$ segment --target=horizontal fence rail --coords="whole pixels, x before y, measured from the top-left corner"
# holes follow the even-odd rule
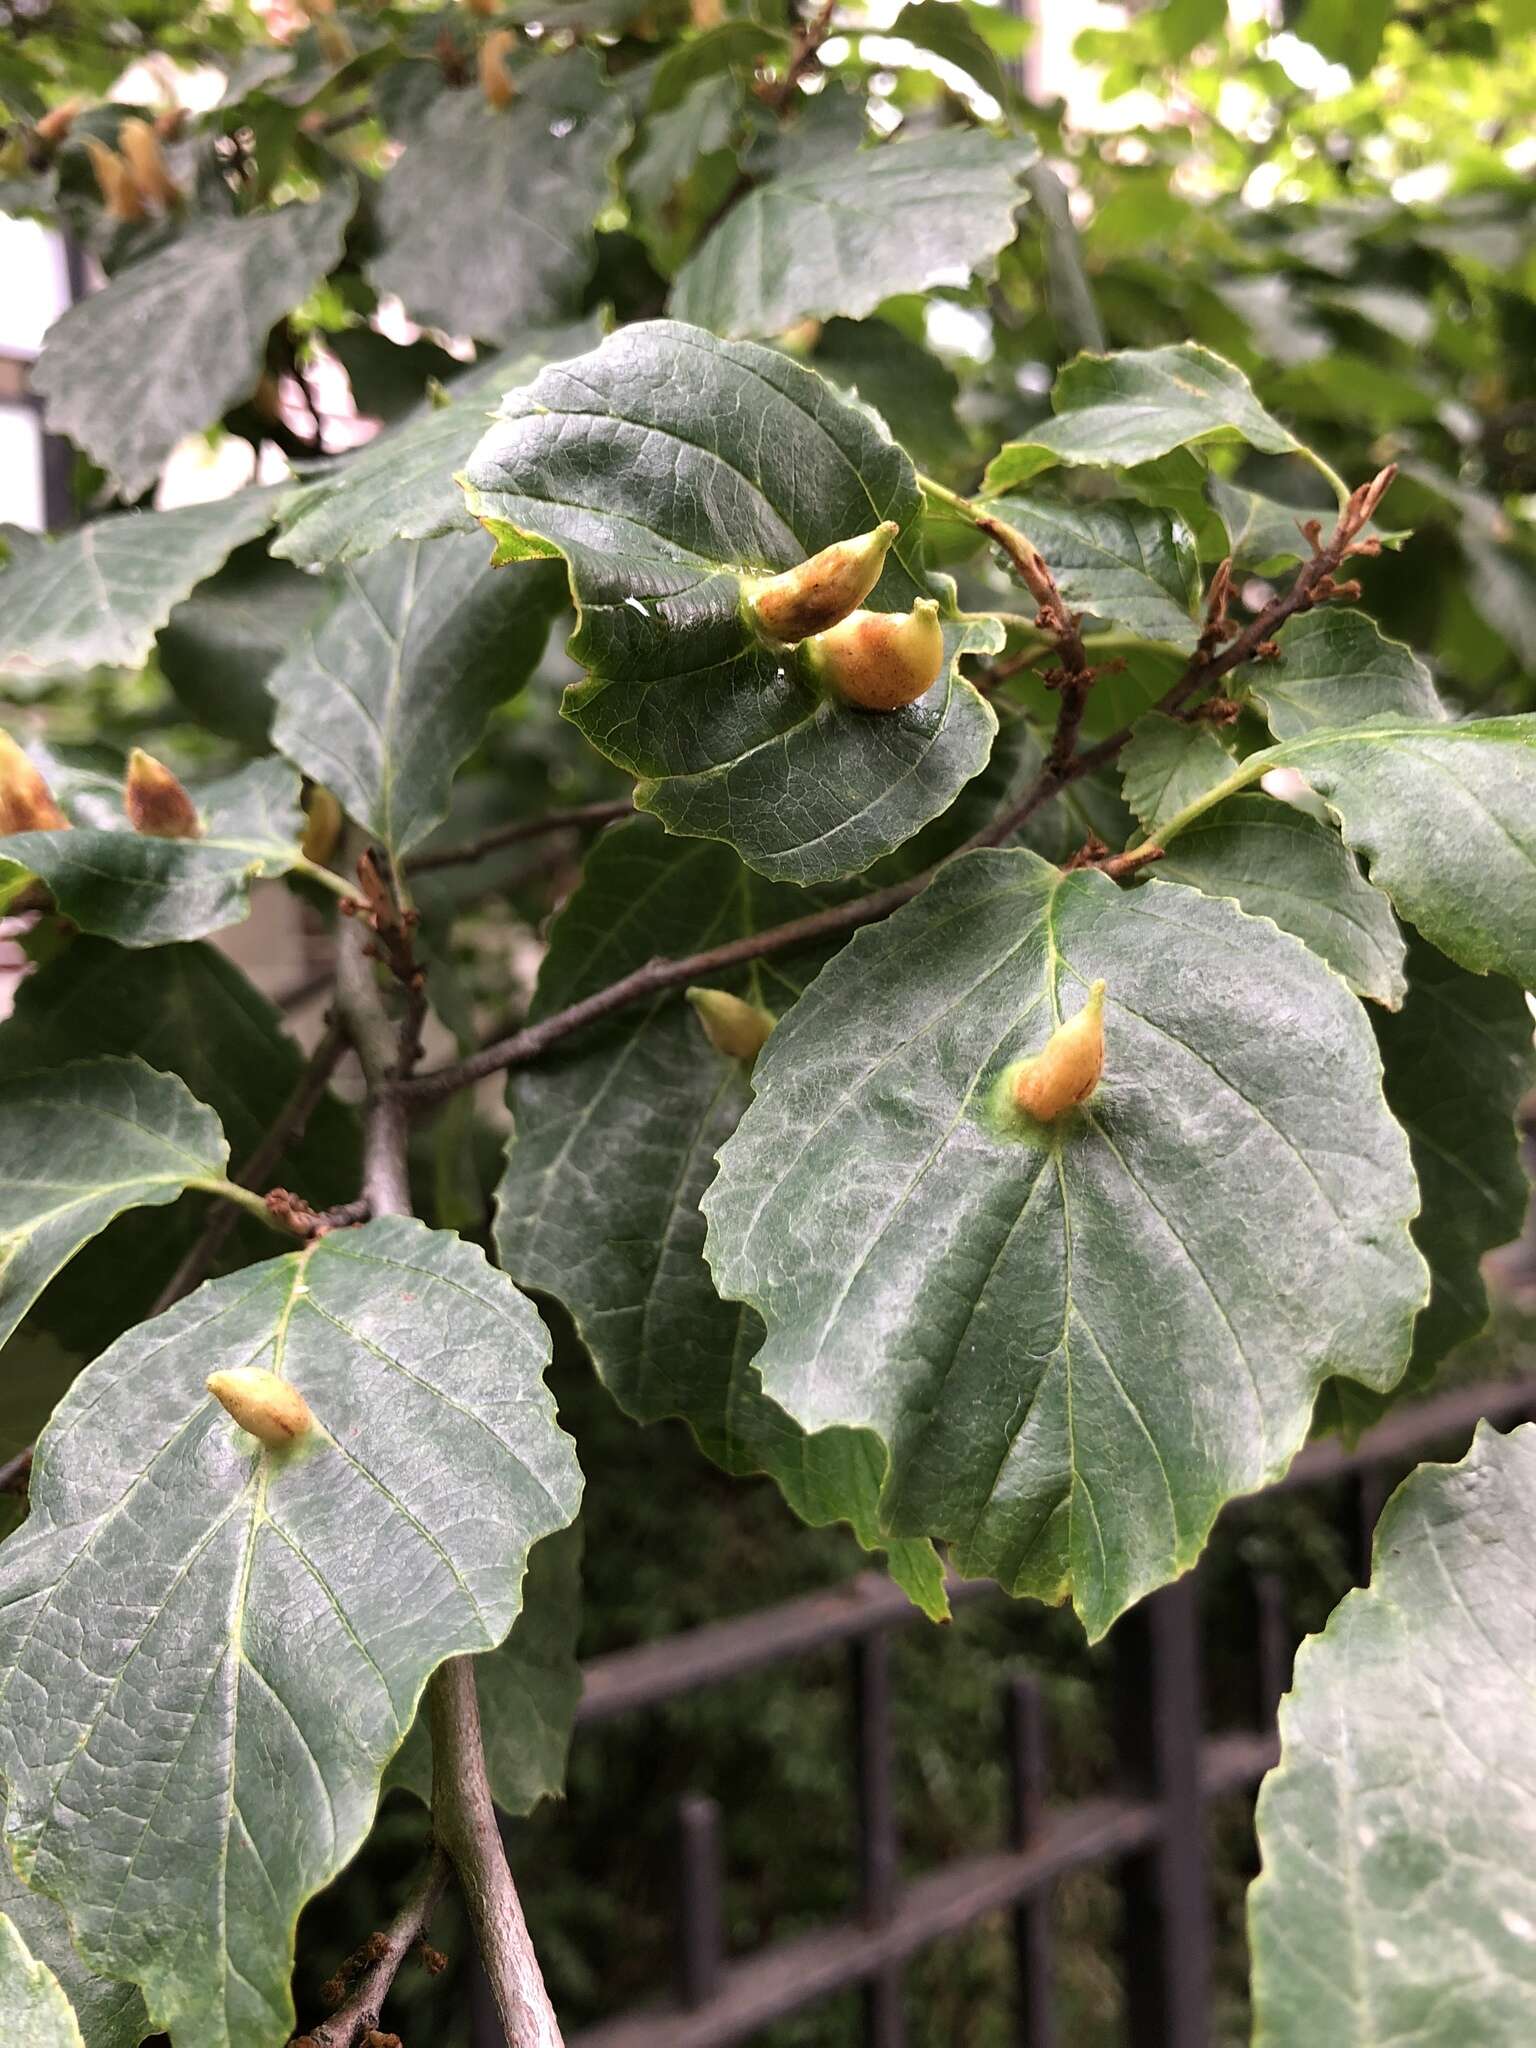
[[[726,2048],[805,2008],[857,1988],[866,2048],[907,2048],[902,1968],[920,1950],[996,1914],[1010,1915],[1016,1986],[1016,2038],[1028,2048],[1061,2048],[1054,2012],[1050,1898],[1065,1874],[1094,1865],[1114,1872],[1122,1901],[1123,2037],[1131,2048],[1211,2048],[1211,1906],[1204,1836],[1206,1804],[1227,1794],[1251,1793],[1279,1755],[1274,1714],[1288,1681],[1293,1644],[1278,1578],[1254,1580],[1253,1727],[1211,1735],[1204,1731],[1199,1603],[1193,1575],[1141,1601],[1110,1634],[1118,1783],[1112,1794],[1053,1805],[1041,1695],[1027,1676],[1006,1678],[1004,1726],[1009,1785],[1005,1846],[961,1857],[903,1883],[894,1799],[889,1660],[890,1633],[922,1619],[891,1580],[869,1571],[834,1589],[593,1660],[586,1667],[577,1730],[616,1720],[830,1647],[847,1648],[854,1742],[856,1914],[734,1958],[725,1953],[722,1810],[697,1790],[680,1801],[677,1816],[675,1989],[669,2001],[616,2016],[568,2037],[568,2048]],[[1391,1415],[1351,1448],[1332,1440],[1308,1446],[1269,1494],[1349,1481],[1350,1555],[1358,1580],[1367,1578],[1372,1534],[1394,1468],[1438,1450],[1457,1456],[1480,1418],[1502,1428],[1536,1416],[1536,1381],[1458,1391]],[[955,1607],[1004,1596],[987,1581],[950,1581]]]

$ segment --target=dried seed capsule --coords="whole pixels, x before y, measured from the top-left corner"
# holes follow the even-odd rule
[[[202,837],[203,827],[192,799],[177,777],[167,767],[137,747],[129,756],[124,795],[124,810],[134,831],[149,836],[171,839],[194,839]]]
[[[852,613],[878,582],[887,553],[900,530],[896,523],[888,520],[867,533],[831,544],[804,562],[771,578],[743,578],[744,601],[753,625],[768,638],[781,643],[795,644],[832,626]]]
[[[217,1372],[208,1377],[204,1385],[242,1428],[273,1450],[290,1445],[307,1434],[314,1426],[314,1417],[302,1395],[292,1385],[264,1368],[244,1367]]]
[[[154,127],[144,120],[133,118],[122,121],[118,131],[118,147],[128,166],[140,197],[146,204],[169,209],[179,204],[182,194],[171,176]]]
[[[128,164],[107,145],[95,137],[87,136],[84,142],[108,217],[130,223],[143,217],[144,205]]]
[[[517,42],[513,31],[504,28],[489,32],[480,45],[478,56],[479,79],[485,99],[492,108],[500,109],[509,105],[516,96],[517,90],[515,78],[506,61]]]
[[[1079,1012],[1057,1028],[1040,1053],[1018,1061],[1005,1070],[1002,1081],[1006,1101],[1014,1111],[1038,1122],[1050,1122],[1092,1096],[1103,1073],[1105,1042],[1102,1014],[1105,981],[1094,981],[1085,1004]]]
[[[345,817],[336,798],[324,785],[316,784],[311,787],[305,803],[307,818],[300,849],[307,860],[322,864],[329,860],[339,844]]]
[[[889,712],[918,700],[939,678],[943,667],[944,641],[936,601],[924,598],[908,613],[857,611],[809,643],[804,651],[814,674],[845,701],[867,711]]]
[[[31,830],[67,830],[70,822],[55,802],[46,780],[25,752],[10,735],[0,729],[0,837]]]
[[[706,1037],[715,1050],[729,1057],[752,1062],[774,1028],[776,1020],[769,1012],[723,990],[694,986],[685,991],[686,999],[694,1009]]]

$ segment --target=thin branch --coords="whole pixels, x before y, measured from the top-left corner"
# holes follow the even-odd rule
[[[629,797],[553,811],[499,827],[460,844],[418,854],[406,864],[410,875],[476,862],[498,849],[564,831],[594,828],[633,815],[634,805]]]
[[[396,1031],[388,1016],[368,948],[368,928],[362,917],[342,921],[338,939],[336,987],[338,1009],[345,1029],[362,1066],[368,1089],[364,1120],[363,1198],[368,1201],[373,1218],[411,1213],[407,1165],[408,1117],[402,1098],[393,1087],[398,1051]]]
[[[331,1021],[269,1130],[232,1178],[241,1186],[258,1191],[270,1177],[287,1150],[302,1134],[327,1089],[335,1069],[347,1047],[347,1036],[338,1024]],[[149,1313],[156,1316],[194,1290],[210,1272],[241,1214],[239,1208],[223,1203],[211,1212],[203,1229],[157,1297]]]
[[[322,2023],[294,2041],[291,2048],[357,2048],[378,2028],[385,2000],[400,1969],[412,1948],[423,1939],[446,1885],[450,1869],[449,1857],[435,1845],[403,1904],[385,1930],[373,1936],[363,1952],[364,1966],[346,2000]]]
[[[433,1826],[457,1871],[508,2048],[561,2048],[562,2039],[509,1868],[487,1776],[473,1663],[466,1657],[454,1657],[438,1669],[427,1687],[433,1754]]]
[[[780,77],[762,91],[761,97],[764,104],[776,113],[782,113],[790,103],[801,80],[815,66],[821,47],[831,32],[836,0],[823,0],[817,12],[797,33],[788,63]]]

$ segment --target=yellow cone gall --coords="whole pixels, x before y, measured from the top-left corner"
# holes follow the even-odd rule
[[[244,1367],[213,1373],[204,1384],[237,1423],[269,1448],[282,1448],[299,1440],[313,1428],[313,1415],[298,1389],[264,1368]]]
[[[1004,1083],[1013,1110],[1038,1122],[1050,1122],[1092,1096],[1103,1074],[1105,1042],[1102,1014],[1105,981],[1094,981],[1082,1010],[1057,1028],[1040,1053],[1017,1062],[1005,1072]]]
[[[725,991],[695,985],[685,991],[686,999],[694,1009],[707,1040],[715,1050],[726,1056],[751,1062],[774,1029],[776,1020],[769,1012]]]
[[[33,830],[67,830],[70,822],[56,803],[45,779],[19,744],[6,733],[0,730],[0,836]]]
[[[34,132],[39,140],[50,147],[62,143],[67,137],[77,117],[83,109],[84,102],[77,98],[71,98],[38,117]]]
[[[128,164],[107,145],[95,137],[87,136],[85,143],[100,194],[109,217],[126,223],[143,217],[144,204]]]
[[[124,809],[133,831],[149,836],[171,839],[195,839],[202,836],[202,824],[190,795],[170,769],[137,747],[130,754],[124,790]]]
[[[832,544],[798,566],[773,577],[744,579],[743,589],[747,611],[757,629],[772,640],[792,645],[826,630],[855,610],[878,582],[889,549],[901,529],[895,522],[887,521],[867,533]]]
[[[316,784],[311,788],[305,803],[306,825],[301,844],[301,850],[306,859],[322,865],[329,860],[339,844],[344,823],[343,811],[336,797],[322,785]]]
[[[515,35],[510,29],[497,29],[488,34],[480,45],[478,56],[479,79],[485,99],[492,108],[501,109],[510,104],[517,94],[516,81],[506,61],[516,43]]]
[[[154,127],[143,119],[132,118],[123,120],[118,131],[118,144],[121,155],[127,164],[140,197],[146,204],[166,209],[176,207],[182,196],[180,189],[172,179]]]
[[[857,611],[809,643],[806,652],[814,674],[849,704],[874,712],[890,712],[916,701],[938,680],[943,667],[944,641],[936,601],[921,599],[910,613]]]

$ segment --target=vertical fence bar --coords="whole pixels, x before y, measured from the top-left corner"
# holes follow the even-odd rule
[[[708,1796],[691,1795],[680,1800],[677,1811],[678,1893],[677,1955],[677,1986],[680,2003],[690,2011],[706,2004],[719,1988],[724,1956],[723,1909],[723,1865],[720,1805]]]
[[[1048,1775],[1047,1736],[1043,1703],[1039,1688],[1032,1679],[1021,1675],[1013,1677],[1004,1688],[1004,1713],[1010,1789],[1010,1846],[1019,1853],[1031,1847],[1043,1826]],[[1018,2038],[1023,2048],[1054,2048],[1053,1979],[1049,1893],[1023,1900],[1012,1915],[1017,1986]]]
[[[1156,1841],[1121,1864],[1127,2031],[1130,2048],[1209,2048],[1211,1938],[1200,1765],[1202,1721],[1197,1590],[1189,1575],[1144,1600],[1117,1624],[1112,1639],[1118,1747],[1129,1788],[1158,1804],[1159,1824]]]
[[[866,1923],[877,1924],[888,1919],[895,1907],[899,1883],[899,1843],[894,1800],[890,1714],[889,1639],[881,1630],[851,1644],[851,1663],[858,1826],[858,1856],[861,1910]],[[862,1987],[863,2037],[867,2048],[903,2048],[905,2033],[900,1966],[887,1966]]]

